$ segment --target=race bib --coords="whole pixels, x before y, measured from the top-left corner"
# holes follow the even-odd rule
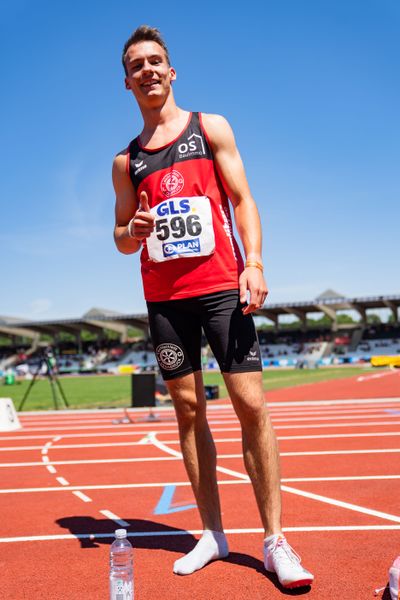
[[[155,216],[155,229],[146,241],[150,260],[161,262],[173,259],[207,256],[213,253],[215,249],[215,241],[210,200],[205,196],[173,198],[162,202],[149,211]]]

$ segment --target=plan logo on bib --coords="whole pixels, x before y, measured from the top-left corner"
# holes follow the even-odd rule
[[[170,343],[164,343],[157,346],[156,351],[156,355],[159,363],[162,368],[166,370],[172,370],[178,368],[183,363],[184,359],[184,354],[182,349],[178,346],[174,344]]]
[[[184,185],[184,179],[180,172],[176,170],[172,170],[164,176],[161,182],[161,190],[164,196],[169,197],[177,194],[183,189]]]

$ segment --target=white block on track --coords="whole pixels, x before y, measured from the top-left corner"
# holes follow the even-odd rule
[[[0,398],[0,431],[12,431],[17,430],[22,428],[15,409],[13,402],[11,398]]]

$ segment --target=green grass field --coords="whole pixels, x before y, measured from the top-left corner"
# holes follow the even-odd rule
[[[68,401],[70,408],[90,408],[127,407],[131,406],[130,376],[101,375],[103,376],[86,376],[64,377],[60,378],[61,384]],[[264,388],[269,390],[347,377],[366,372],[371,369],[367,367],[336,367],[334,368],[322,368],[311,370],[299,370],[289,369],[265,370],[263,374]],[[45,410],[54,408],[50,384],[47,379],[40,379],[35,382],[24,405],[23,410]],[[0,385],[0,397],[8,397],[12,399],[17,410],[29,384],[29,381],[23,381],[11,386]],[[204,374],[205,384],[218,384],[220,388],[220,397],[225,397],[227,393],[221,374],[214,372],[208,372]],[[61,402],[59,407],[64,408]]]

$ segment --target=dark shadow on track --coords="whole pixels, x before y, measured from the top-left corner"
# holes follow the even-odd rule
[[[165,532],[165,536],[158,535],[154,536],[150,535],[146,536],[129,537],[130,542],[134,548],[161,549],[169,550],[173,552],[185,553],[191,550],[197,541],[191,533],[174,534],[174,532],[184,532],[184,530],[148,520],[134,519],[123,519],[130,523],[126,528],[128,533],[141,532]],[[56,523],[61,527],[69,530],[72,535],[76,536],[82,548],[96,548],[103,544],[110,545],[116,529],[121,528],[120,526],[109,519],[97,519],[87,516],[71,516],[56,520]],[[102,537],[97,537],[98,533]]]
[[[309,592],[311,590],[311,586],[305,586],[300,588],[289,590],[282,587],[275,574],[269,573],[265,570],[263,562],[247,554],[234,552],[230,552],[229,556],[223,561],[253,569],[270,580],[273,585],[285,595],[294,596],[302,595]]]
[[[149,549],[162,549],[173,552],[184,554],[192,550],[198,540],[191,533],[183,533],[185,530],[168,526],[154,521],[138,519],[123,519],[129,522],[128,533],[141,532],[149,533],[149,535],[134,537],[128,537],[134,548]],[[72,516],[59,519],[55,522],[61,527],[68,530],[72,535],[76,536],[82,548],[89,549],[97,548],[102,544],[110,545],[115,531],[119,526],[109,519],[97,519],[87,516]],[[253,569],[270,580],[272,584],[284,594],[292,596],[302,595],[310,591],[310,586],[291,590],[284,589],[280,584],[276,576],[265,571],[263,562],[247,554],[232,552],[222,561]],[[151,532],[162,532],[166,535],[151,535]]]
[[[391,600],[391,596],[389,586],[389,584],[388,584],[383,593],[382,599],[380,600]]]

